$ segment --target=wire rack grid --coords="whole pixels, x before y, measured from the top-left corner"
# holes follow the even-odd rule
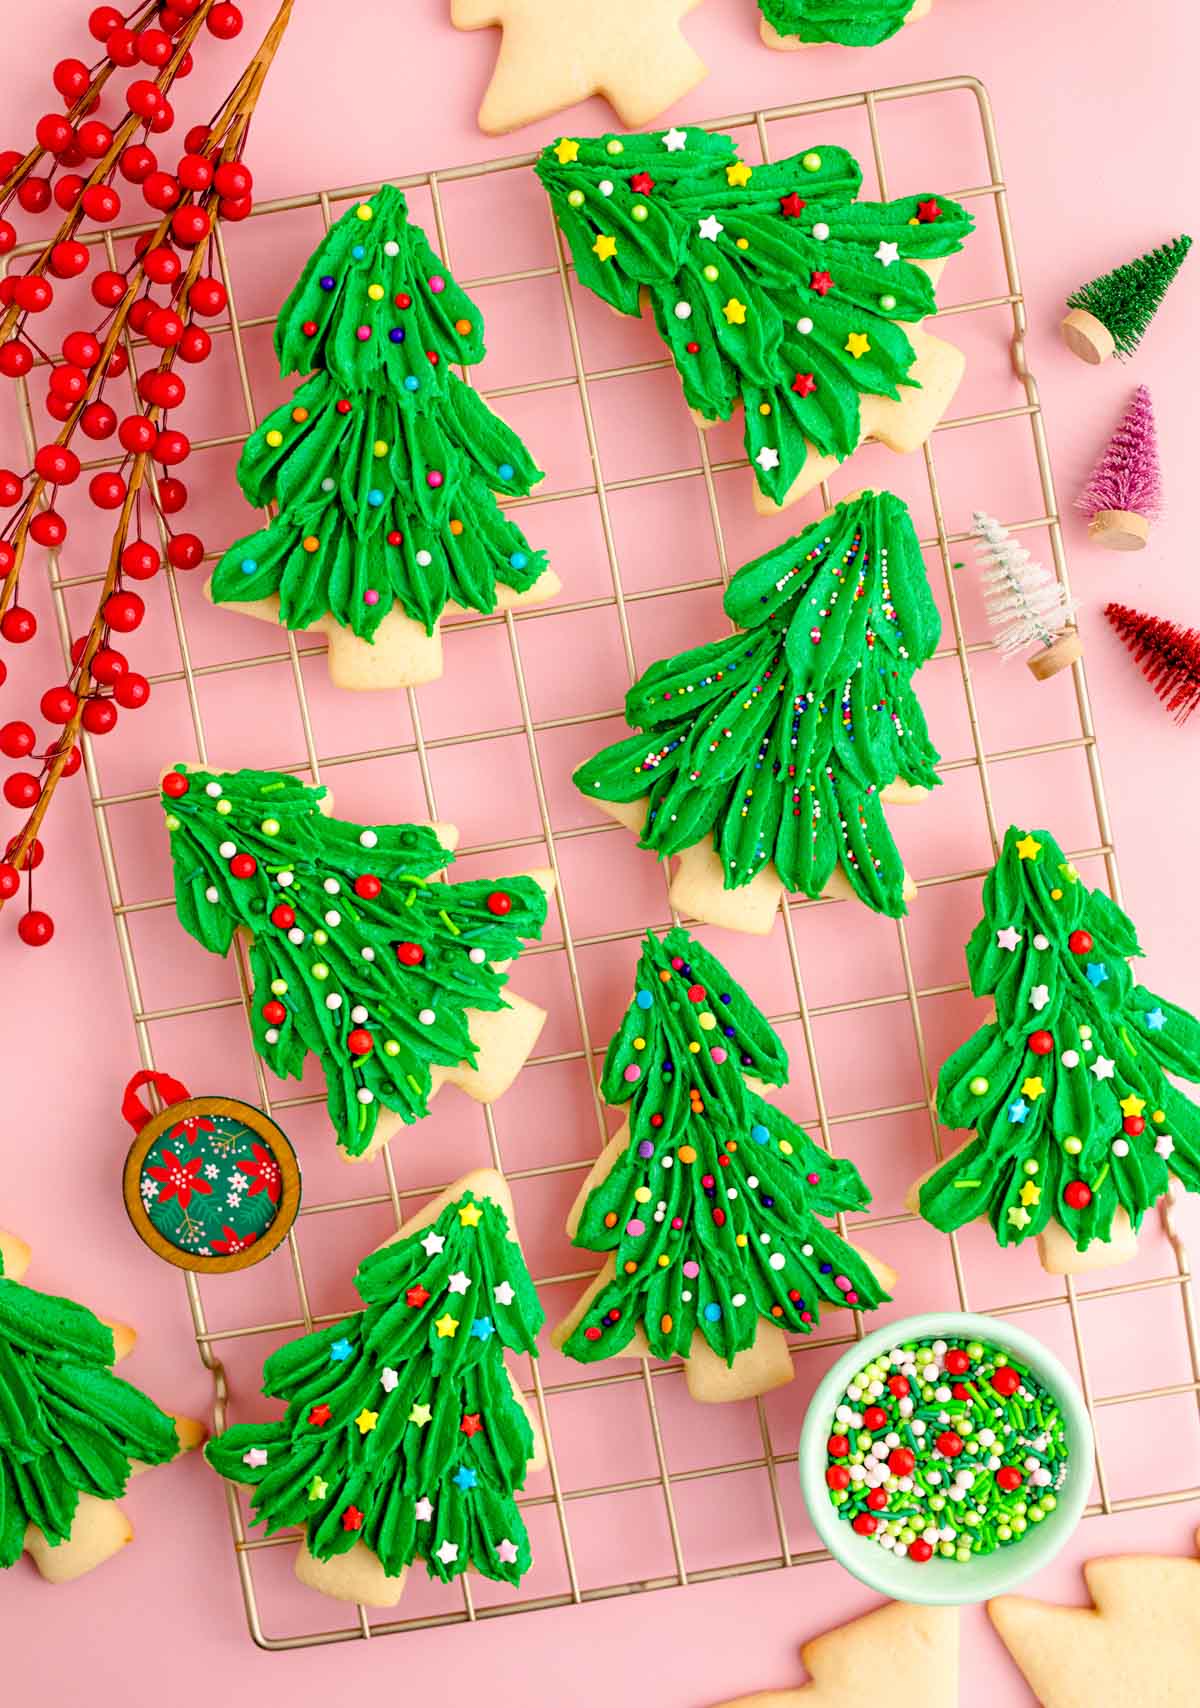
[[[564,1568],[561,1590],[481,1605],[466,1575],[458,1580],[462,1607],[407,1617],[373,1617],[360,1606],[353,1622],[325,1630],[267,1633],[254,1570],[264,1551],[293,1545],[292,1533],[268,1539],[249,1534],[239,1495],[225,1488],[235,1556],[251,1638],[264,1649],[288,1649],[457,1623],[809,1563],[827,1556],[792,1544],[780,1474],[797,1460],[792,1442],[778,1444],[764,1400],[753,1401],[761,1452],[685,1470],[671,1468],[656,1391],[681,1365],[620,1361],[547,1382],[534,1361],[528,1395],[536,1407],[548,1448],[548,1492],[525,1495],[524,1508],[552,1507]],[[318,781],[337,765],[414,753],[428,817],[440,816],[430,756],[441,746],[508,735],[523,737],[541,827],[535,835],[470,844],[462,856],[543,848],[557,879],[561,939],[525,951],[563,956],[571,986],[580,1047],[533,1056],[527,1067],[570,1063],[587,1079],[599,1148],[609,1136],[596,1087],[597,1046],[585,1007],[578,952],[599,944],[633,943],[643,928],[575,934],[559,851],[577,837],[625,834],[609,823],[554,829],[538,739],[551,730],[613,718],[615,711],[535,719],[522,660],[522,630],[545,616],[606,608],[615,613],[630,681],[638,674],[629,615],[639,600],[721,587],[731,573],[715,478],[743,462],[715,460],[701,431],[693,466],[605,482],[592,391],[598,381],[670,366],[665,360],[588,370],[572,292],[570,258],[554,233],[554,265],[461,280],[467,291],[538,277],[557,277],[574,371],[551,379],[485,391],[490,401],[552,389],[575,394],[594,474],[592,483],[549,496],[595,502],[611,577],[611,592],[595,598],[563,598],[551,605],[465,620],[459,627],[501,626],[507,638],[521,714],[517,727],[426,739],[418,691],[407,691],[413,741],[328,757],[319,754],[301,661],[320,649],[285,635],[272,652],[217,665],[194,665],[178,587],[165,570],[182,667],[151,680],[183,683],[199,760],[208,761],[208,742],[196,683],[206,674],[289,661],[306,753],[293,767]],[[783,898],[781,926],[796,1002],[771,1020],[799,1025],[822,1142],[830,1149],[838,1126],[910,1113],[927,1122],[933,1155],[943,1154],[921,1002],[967,989],[965,982],[920,986],[905,920],[896,921],[903,990],[824,1005],[809,1000],[796,922],[819,902]],[[1011,358],[1025,403],[943,420],[934,437],[1018,417],[1028,422],[1040,488],[1042,514],[1012,520],[1012,531],[1046,530],[1058,577],[1069,582],[1037,385],[1025,361],[1026,315],[990,101],[977,79],[961,77],[868,91],[720,119],[707,128],[752,133],[767,160],[773,125],[854,108],[866,118],[880,196],[889,195],[879,107],[957,91],[975,102],[989,180],[951,193],[995,215],[1006,289],[940,310],[940,317],[1007,308],[1011,314]],[[1078,732],[1054,741],[986,749],[971,664],[990,643],[966,638],[952,551],[969,536],[948,530],[933,440],[922,453],[936,532],[921,545],[941,562],[953,639],[937,656],[957,660],[971,737],[971,752],[941,769],[975,770],[993,851],[1004,836],[993,796],[993,765],[1072,749],[1084,760],[1095,814],[1096,839],[1071,857],[1101,859],[1114,899],[1120,891],[1084,667],[1073,667]],[[698,480],[711,521],[719,574],[648,591],[624,587],[610,500],[618,490]],[[823,1084],[815,1025],[824,1015],[882,1007],[908,1013],[924,1086],[921,1098],[842,1113],[831,1109]],[[654,1474],[621,1476],[569,1489],[559,1473],[551,1411],[555,1395],[619,1387],[641,1392],[653,1443]],[[1077,1282],[990,1308],[1000,1315],[1066,1305],[1085,1398],[1092,1413],[1134,1402],[1200,1395],[1200,1352],[1187,1256],[1168,1198],[1161,1207],[1167,1272],[1088,1288],[1087,1300],[1166,1289],[1178,1300],[1190,1374],[1182,1381],[1098,1395],[1090,1371]],[[84,739],[86,774],[142,1064],[155,1067],[154,1026],[249,1004],[250,988],[244,948],[235,957],[238,990],[226,998],[154,1009],[146,1006],[131,924],[136,915],[174,906],[170,896],[127,902],[110,821],[113,811],[156,791],[104,792],[96,747]],[[625,1581],[586,1582],[577,1567],[571,1527],[578,1503],[640,1490],[660,1493],[670,1542],[671,1569]],[[685,1484],[751,1471],[766,1474],[772,1520],[754,1556],[689,1566],[676,1501]],[[209,1328],[208,1287],[191,1275],[184,1277],[199,1355],[213,1376],[215,1427],[224,1427],[231,1407],[221,1345],[248,1337],[305,1332],[342,1315],[314,1309],[295,1228],[287,1237],[297,1305],[285,1319],[216,1330]],[[238,317],[236,282],[219,232],[215,247],[229,295],[228,320],[212,329],[232,340],[247,427],[195,447],[241,444],[259,419],[243,337],[269,318]],[[455,184],[528,169],[534,156],[522,155],[479,165],[413,174],[390,181],[431,195],[439,249],[453,269],[443,203]],[[387,1205],[396,1223],[447,1180],[401,1190],[388,1150],[381,1153],[386,1191],[305,1205],[300,1215],[343,1218],[370,1206]],[[1098,1431],[1094,1514],[1192,1500],[1200,1486],[1115,1495]],[[377,189],[367,184],[259,204],[255,220],[302,208],[319,208],[327,227],[341,205]],[[51,585],[64,653],[70,642],[69,591],[100,579],[93,575],[66,576],[52,558]],[[259,1102],[286,1125],[289,1109],[321,1102],[320,1094],[279,1095],[254,1057]],[[590,1164],[556,1157],[550,1150],[534,1166],[509,1170],[510,1181],[581,1174]],[[844,1346],[864,1331],[856,1311],[852,1331],[799,1342],[794,1353]],[[979,881],[982,866],[922,877],[921,890]],[[960,1239],[949,1238],[958,1307],[970,1307]],[[900,1213],[855,1218],[854,1233],[914,1221]],[[493,1111],[482,1110],[492,1164],[505,1167]],[[580,1286],[590,1269],[534,1277],[541,1287]],[[84,238],[105,245],[112,266],[118,243],[144,227]],[[22,423],[30,449],[36,443],[28,388],[21,384]],[[129,345],[131,382],[140,341]],[[665,900],[655,928],[667,925]]]

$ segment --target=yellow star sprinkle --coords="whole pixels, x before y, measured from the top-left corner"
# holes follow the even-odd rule
[[[448,1313],[444,1313],[434,1324],[439,1338],[454,1338],[460,1321],[454,1318]]]
[[[730,187],[742,187],[748,183],[752,175],[752,169],[743,162],[738,162],[726,168],[727,181]]]
[[[378,1421],[379,1414],[364,1408],[356,1418],[355,1422],[361,1434],[364,1435],[374,1430]]]
[[[728,324],[744,324],[746,319],[747,307],[735,297],[731,297],[722,310]]]
[[[419,1427],[423,1427],[431,1421],[432,1413],[431,1406],[415,1402],[406,1420],[415,1424]]]
[[[602,263],[610,259],[616,254],[617,244],[615,237],[599,234],[592,247],[593,251]]]
[[[1120,1107],[1124,1116],[1129,1117],[1140,1116],[1145,1106],[1145,1101],[1132,1094],[1120,1100]]]
[[[482,1217],[482,1210],[476,1203],[472,1202],[459,1208],[460,1224],[465,1227],[476,1228]]]
[[[1040,1076],[1033,1076],[1025,1079],[1022,1084],[1021,1089],[1022,1096],[1035,1100],[1045,1093],[1045,1086]]]
[[[1060,863],[1059,870],[1066,879],[1068,883],[1075,884],[1078,880],[1078,873],[1073,863],[1069,862]]]
[[[308,1491],[308,1498],[310,1502],[323,1500],[326,1496],[328,1491],[328,1483],[320,1477],[314,1477]]]
[[[1027,834],[1015,844],[1020,859],[1036,859],[1042,846],[1031,834]]]
[[[1021,1229],[1027,1226],[1031,1219],[1027,1210],[1020,1206],[1011,1206],[1007,1213],[1007,1219],[1010,1226]]]
[[[560,164],[568,164],[577,160],[580,146],[577,140],[564,137],[556,145],[554,151]]]
[[[870,351],[871,347],[868,337],[862,333],[853,332],[849,334],[844,349],[857,360]]]
[[[1021,1188],[1020,1196],[1022,1204],[1026,1206],[1035,1205],[1040,1201],[1040,1188],[1031,1181],[1027,1181]]]

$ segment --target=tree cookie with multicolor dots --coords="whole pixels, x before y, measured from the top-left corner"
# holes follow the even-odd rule
[[[386,690],[432,680],[442,674],[441,618],[470,611],[486,613],[545,600],[560,590],[543,552],[533,549],[502,502],[526,496],[544,476],[519,438],[452,369],[484,360],[482,317],[410,218],[402,192],[386,185],[375,198],[350,208],[324,238],[280,312],[274,342],[282,373],[310,377],[250,435],[238,464],[238,481],[251,504],[277,507],[266,527],[237,541],[222,555],[207,590],[214,602],[298,631],[327,636],[331,677],[342,687]]]
[[[235,1425],[210,1443],[205,1456],[223,1477],[253,1488],[253,1518],[271,1533],[299,1526],[303,1532],[295,1570],[300,1581],[335,1599],[387,1608],[401,1599],[409,1566],[423,1559],[430,1577],[448,1583],[468,1569],[515,1586],[531,1565],[530,1542],[514,1493],[546,1462],[541,1431],[505,1359],[506,1352],[534,1356],[543,1315],[517,1239],[511,1194],[500,1173],[475,1171],[446,1188],[360,1265],[355,1280],[365,1308],[277,1350],[265,1364],[263,1392],[287,1404],[278,1422]]]
[[[832,1156],[762,1096],[767,1087],[786,1083],[788,1056],[768,1021],[713,955],[678,926],[661,938],[646,934],[632,1002],[606,1053],[600,1092],[609,1105],[629,1104],[628,1116],[584,1181],[566,1224],[575,1245],[608,1255],[601,1270],[551,1337],[566,1355],[585,1363],[616,1356],[683,1358],[688,1389],[697,1400],[717,1403],[763,1393],[793,1379],[787,1335],[811,1333],[823,1305],[870,1309],[886,1299],[896,1277],[890,1268],[844,1239],[820,1219],[866,1209],[870,1196],[854,1164]]]
[[[701,0],[541,0],[451,0],[451,22],[464,32],[498,25],[503,34],[495,68],[477,118],[480,128],[491,135],[507,132],[599,94],[609,101],[625,125],[642,127],[683,97],[707,75],[707,69],[685,38],[680,22]]]
[[[1120,1263],[1134,1255],[1139,1224],[1176,1180],[1189,1191],[1200,1190],[1200,1109],[1173,1081],[1200,1081],[1200,1020],[1134,981],[1129,960],[1143,954],[1133,922],[1104,891],[1088,888],[1049,831],[1011,828],[983,888],[983,914],[965,949],[972,993],[994,998],[994,1013],[941,1067],[937,1089],[938,1117],[947,1128],[973,1131],[967,1143],[918,1182],[909,1194],[912,1207],[943,1233],[985,1218],[1005,1248],[1036,1237],[1043,1266],[1056,1275]]]
[[[177,766],[162,776],[162,801],[171,842],[178,921],[210,952],[226,955],[238,930],[250,939],[251,1017],[254,1046],[279,1078],[301,1078],[310,1052],[326,1073],[328,1111],[342,1154],[350,1161],[368,1161],[400,1128],[423,1118],[441,1085],[453,1082],[477,1101],[492,1102],[506,1090],[523,1066],[546,1020],[545,1011],[506,988],[508,964],[543,930],[554,876],[548,870],[451,884],[437,874],[454,861],[455,827],[408,824],[361,825],[331,817],[328,792],[284,773]]]
[[[760,31],[763,41],[771,48],[783,51],[797,50],[809,45],[832,43],[854,47],[871,47],[888,40],[906,25],[928,15],[932,9],[933,0],[758,0],[761,14]]]
[[[881,1701],[905,1708],[959,1708],[959,1614],[957,1608],[888,1603],[850,1623],[823,1633],[801,1645],[800,1656],[811,1682],[793,1689],[762,1692],[721,1704],[721,1708],[880,1708]]]
[[[133,1529],[118,1503],[132,1474],[168,1462],[198,1446],[206,1433],[200,1422],[166,1413],[138,1389],[114,1375],[111,1368],[133,1350],[137,1335],[128,1325],[109,1322],[72,1300],[41,1293],[21,1283],[32,1256],[28,1245],[0,1229],[0,1570],[13,1566],[26,1551],[40,1575],[50,1583],[71,1582],[117,1555],[133,1538]]]
[[[573,256],[580,282],[622,315],[651,313],[681,379],[686,400],[700,427],[729,419],[740,402],[757,508],[766,515],[810,492],[867,438],[904,452],[923,445],[950,403],[966,365],[960,351],[923,331],[918,323],[936,311],[934,285],[946,257],[959,250],[974,226],[970,213],[945,197],[927,192],[887,202],[860,201],[861,167],[846,150],[829,145],[757,167],[741,161],[729,136],[677,127],[644,135],[562,138],[542,152],[536,167]]]

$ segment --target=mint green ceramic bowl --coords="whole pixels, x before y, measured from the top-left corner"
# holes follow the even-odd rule
[[[799,1469],[802,1495],[820,1539],[836,1561],[867,1585],[892,1599],[932,1605],[953,1605],[979,1602],[1010,1589],[1045,1566],[1058,1553],[1078,1523],[1087,1501],[1093,1473],[1093,1435],[1087,1409],[1078,1387],[1058,1360],[1031,1335],[1002,1321],[971,1313],[937,1312],[904,1318],[870,1333],[845,1352],[824,1377],[809,1406],[799,1443]],[[829,1498],[825,1477],[828,1439],[837,1406],[851,1378],[872,1358],[906,1341],[940,1338],[976,1340],[1008,1350],[1032,1371],[1055,1398],[1063,1414],[1069,1449],[1068,1471],[1054,1511],[1013,1544],[962,1563],[937,1557],[921,1565],[897,1556],[858,1534],[839,1516]]]

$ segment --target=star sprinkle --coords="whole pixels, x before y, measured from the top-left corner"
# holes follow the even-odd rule
[[[269,1459],[268,1451],[260,1448],[251,1448],[243,1456],[243,1463],[252,1469],[264,1468],[267,1464]]]
[[[745,323],[747,310],[745,305],[735,297],[731,297],[723,307],[722,311],[728,324],[732,325],[736,324],[740,325]]]
[[[1021,1206],[1011,1206],[1006,1213],[1009,1226],[1019,1229],[1027,1227],[1031,1219],[1028,1210]]]
[[[1131,1094],[1119,1100],[1119,1106],[1124,1117],[1136,1117],[1141,1115],[1146,1105],[1145,1100]]]
[[[592,250],[602,263],[612,259],[617,251],[617,243],[614,236],[602,234],[598,234],[595,242],[592,246]]]
[[[441,1253],[445,1244],[445,1237],[432,1230],[419,1242],[428,1256],[433,1256]]]
[[[474,1202],[470,1202],[460,1208],[458,1212],[460,1223],[463,1227],[475,1228],[482,1219],[482,1210],[479,1205]]]
[[[554,152],[560,164],[564,165],[576,161],[579,153],[579,141],[563,137],[555,146]]]
[[[1164,1158],[1168,1157],[1174,1152],[1174,1140],[1169,1134],[1161,1134],[1156,1138],[1154,1147],[1156,1154]]]
[[[751,167],[740,161],[725,168],[728,186],[737,188],[744,187],[749,181],[752,175]]]
[[[773,470],[780,466],[779,450],[769,446],[763,446],[754,459],[758,466],[765,472]]]
[[[716,216],[711,215],[701,219],[698,223],[699,238],[710,241],[716,241],[725,228]]]
[[[655,186],[655,181],[649,173],[640,172],[633,175],[630,180],[630,188],[632,193],[648,196]]]
[[[345,1338],[339,1338],[330,1346],[330,1357],[332,1362],[343,1362],[351,1357],[353,1350],[352,1342]]]
[[[931,223],[937,219],[941,212],[939,204],[934,200],[920,201],[917,207],[917,220],[922,223]]]
[[[328,1492],[328,1485],[327,1481],[315,1475],[308,1489],[307,1498],[311,1503],[325,1499]]]
[[[357,1416],[354,1421],[361,1435],[366,1435],[374,1430],[378,1422],[379,1414],[364,1407]]]
[[[814,293],[822,297],[826,296],[832,287],[834,282],[831,275],[826,271],[813,271],[810,276],[809,287]]]
[[[794,191],[778,199],[782,216],[789,218],[798,218],[807,204],[798,192]]]
[[[1029,1112],[1028,1105],[1020,1098],[1008,1108],[1008,1119],[1011,1124],[1024,1124]]]
[[[1029,1005],[1039,1012],[1050,1002],[1049,987],[1043,983],[1032,988],[1029,998]]]
[[[448,1289],[451,1294],[465,1294],[470,1284],[470,1278],[465,1272],[460,1270],[449,1277],[448,1284]]]
[[[802,398],[809,396],[817,389],[817,382],[815,376],[810,373],[797,373],[790,388]]]
[[[1115,1061],[1102,1055],[1097,1057],[1096,1061],[1090,1065],[1090,1070],[1100,1082],[1114,1077]]]
[[[1145,1018],[1148,1029],[1155,1031],[1162,1030],[1166,1023],[1166,1016],[1161,1007],[1157,1007],[1145,1013]]]
[[[332,1415],[331,1408],[326,1404],[320,1404],[313,1407],[309,1414],[308,1420],[309,1424],[315,1427],[322,1427],[329,1422]]]
[[[460,1321],[447,1312],[435,1320],[434,1325],[439,1338],[453,1338],[456,1334]]]
[[[1019,1195],[1023,1206],[1037,1205],[1040,1201],[1041,1189],[1032,1181],[1027,1181],[1022,1187]]]
[[[1108,980],[1107,966],[1103,963],[1089,963],[1086,969],[1086,975],[1090,983],[1096,987]]]
[[[510,1305],[513,1301],[515,1294],[511,1284],[506,1281],[495,1286],[492,1292],[496,1303],[505,1306]]]
[[[407,1290],[405,1296],[406,1304],[412,1308],[419,1308],[427,1302],[430,1296],[429,1292],[422,1285],[418,1285]]]
[[[1078,874],[1077,870],[1072,862],[1062,862],[1059,867],[1059,871],[1066,881],[1071,884],[1078,882]]]
[[[433,1508],[431,1500],[427,1497],[421,1497],[414,1503],[414,1517],[417,1522],[426,1523],[431,1522],[433,1517]]]
[[[459,1551],[458,1545],[447,1540],[440,1544],[436,1552],[437,1559],[444,1564],[451,1564],[457,1560]]]
[[[668,152],[676,152],[682,150],[685,146],[687,138],[687,132],[674,126],[664,134],[662,139],[664,146]]]
[[[1002,949],[1011,952],[1015,951],[1022,939],[1021,933],[1017,932],[1013,927],[1009,926],[997,932],[997,946]]]
[[[365,1516],[363,1512],[352,1504],[342,1513],[342,1524],[345,1531],[350,1532],[356,1532],[362,1529]]]
[[[866,334],[853,332],[848,335],[846,343],[844,347],[856,360],[869,353],[872,347]]]
[[[494,1327],[490,1318],[485,1316],[474,1319],[471,1325],[470,1335],[483,1341],[489,1340],[494,1331]]]
[[[420,1428],[424,1427],[432,1420],[432,1409],[428,1404],[414,1403],[407,1420]]]
[[[895,242],[881,241],[874,254],[874,258],[886,267],[899,261],[900,257],[899,245]]]
[[[1040,1076],[1032,1076],[1025,1079],[1021,1087],[1022,1096],[1035,1101],[1045,1093],[1045,1086]]]
[[[1020,859],[1023,860],[1027,859],[1036,860],[1042,846],[1031,834],[1027,833],[1024,837],[1017,841],[1015,845]]]
[[[515,1564],[519,1555],[517,1547],[511,1540],[504,1538],[496,1546],[497,1557],[502,1564]]]
[[[483,1429],[481,1413],[464,1413],[460,1426],[460,1430],[463,1434],[469,1437],[479,1433]]]
[[[457,1470],[452,1479],[456,1486],[465,1491],[476,1486],[478,1479],[475,1470],[466,1466],[462,1466]]]
[[[385,1367],[381,1374],[381,1385],[386,1393],[392,1393],[399,1384],[399,1376],[396,1370],[390,1367]]]

